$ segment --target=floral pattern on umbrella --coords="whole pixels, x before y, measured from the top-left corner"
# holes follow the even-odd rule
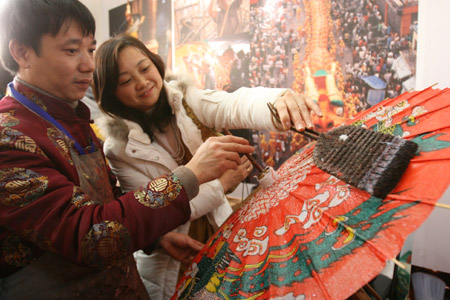
[[[311,143],[284,163],[277,172],[279,177],[268,189],[258,189],[224,224],[208,242],[181,279],[173,299],[346,299],[378,274],[383,269],[385,262],[398,254],[406,237],[418,227],[430,214],[436,202],[450,184],[450,117],[450,90],[437,90],[430,88],[420,92],[405,93],[394,99],[387,99],[345,123],[387,133],[415,141],[420,147],[397,187],[384,199],[373,197],[367,193],[351,186],[316,167],[311,159],[315,143]]]

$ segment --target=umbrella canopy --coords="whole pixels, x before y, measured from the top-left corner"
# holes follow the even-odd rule
[[[308,144],[301,152],[294,155],[279,168],[277,180],[267,188],[257,190],[222,226],[208,242],[181,279],[173,299],[327,299],[338,300],[347,298],[381,272],[387,260],[392,259],[398,254],[406,237],[426,219],[450,182],[450,100],[450,90],[435,90],[430,88],[420,92],[405,93],[394,99],[388,99],[361,113],[345,124],[361,126],[410,139],[418,143],[419,149],[397,187],[384,199],[374,197],[345,183],[321,170],[313,164],[312,153],[315,143]]]

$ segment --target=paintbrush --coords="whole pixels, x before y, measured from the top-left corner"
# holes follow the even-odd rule
[[[249,154],[248,153],[244,153],[244,155],[248,158],[251,163],[258,171],[258,172],[262,173],[264,172],[264,168]],[[233,135],[228,129],[224,128],[221,130],[227,135]]]
[[[319,133],[309,129],[300,132],[293,127],[289,129],[313,139],[317,141],[313,153],[314,163],[322,170],[378,198],[385,198],[397,185],[408,166],[411,159],[415,156],[418,146],[415,142],[386,134],[351,125],[343,125],[324,133]],[[272,103],[267,103],[273,116],[281,123],[278,113]]]
[[[269,167],[263,168],[250,154],[246,153],[244,155],[248,158],[252,165],[258,170],[259,174],[257,177],[257,179],[260,185],[264,188],[266,188],[270,186],[274,181],[278,179],[278,176],[276,172],[272,167]],[[227,135],[232,135],[232,134],[228,129],[224,128],[221,130]]]

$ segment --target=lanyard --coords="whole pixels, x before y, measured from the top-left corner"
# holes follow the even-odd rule
[[[51,123],[60,130],[65,133],[66,136],[73,140],[74,145],[81,155],[87,154],[81,146],[63,126],[49,114],[39,106],[15,90],[13,86],[13,82],[10,82],[8,85],[9,90],[11,91],[15,99],[34,112]],[[95,150],[95,146],[93,141],[91,141],[91,148],[89,153],[93,153]]]

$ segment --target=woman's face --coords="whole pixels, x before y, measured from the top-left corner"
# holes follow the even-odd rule
[[[142,111],[148,111],[157,103],[163,84],[162,78],[153,62],[137,48],[132,46],[127,47],[122,49],[118,57],[119,72],[118,85],[115,94],[122,103],[127,106]]]

